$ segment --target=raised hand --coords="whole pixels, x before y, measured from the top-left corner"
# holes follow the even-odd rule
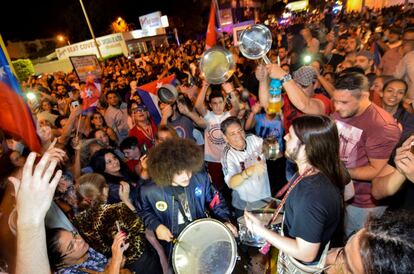
[[[36,153],[32,153],[28,156],[24,166],[21,180],[14,177],[9,177],[9,180],[13,183],[16,195],[16,207],[18,214],[18,224],[23,225],[38,225],[43,223],[46,214],[50,207],[54,194],[56,188],[62,174],[61,170],[57,171],[55,175],[53,174],[57,164],[57,159],[52,157],[49,151],[45,153],[33,171],[34,163],[36,159]]]

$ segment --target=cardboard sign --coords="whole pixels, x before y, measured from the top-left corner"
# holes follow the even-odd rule
[[[97,79],[101,78],[102,74],[102,69],[99,63],[96,55],[86,55],[82,56],[71,56],[69,57],[71,62],[80,81],[85,81],[88,74],[91,74],[95,75],[96,79]]]

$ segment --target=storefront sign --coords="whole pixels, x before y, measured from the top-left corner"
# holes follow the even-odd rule
[[[97,42],[103,58],[104,57],[123,54],[127,57],[128,53],[126,44],[121,33],[117,33],[97,38]],[[68,58],[71,56],[96,55],[98,56],[98,52],[95,45],[95,43],[92,39],[86,41],[55,49],[59,60]]]

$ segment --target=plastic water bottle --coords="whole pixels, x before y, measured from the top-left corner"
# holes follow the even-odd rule
[[[268,106],[268,113],[271,114],[276,114],[280,113],[282,104],[282,96],[281,98],[282,86],[281,81],[278,79],[271,79],[269,90],[270,96]]]

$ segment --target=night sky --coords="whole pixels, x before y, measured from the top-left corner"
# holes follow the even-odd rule
[[[1,6],[2,13],[0,17],[0,31],[4,41],[12,40],[10,41],[30,40],[38,38],[53,38],[60,34],[67,35],[72,43],[91,38],[86,23],[80,4],[78,0],[57,0],[27,1],[9,0],[3,2]],[[138,29],[139,25],[138,17],[145,14],[159,10],[165,15],[172,15],[183,16],[185,12],[189,12],[189,7],[206,6],[205,3],[210,1],[194,0],[126,0],[82,0],[85,6],[97,37],[108,33],[110,24],[119,16],[123,17],[127,23],[134,23]],[[204,4],[200,5],[202,1]]]

